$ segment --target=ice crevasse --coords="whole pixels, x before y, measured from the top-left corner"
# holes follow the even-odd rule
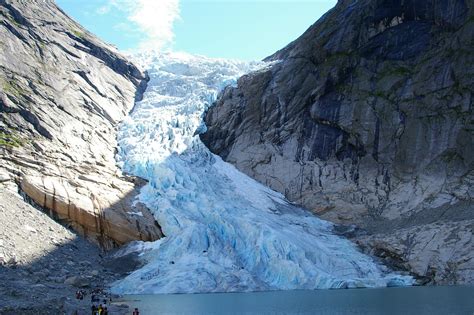
[[[290,203],[280,194],[269,189],[243,174],[207,149],[200,141],[198,134],[206,129],[201,120],[203,113],[226,85],[235,84],[238,77],[250,71],[259,71],[268,65],[256,62],[251,63],[194,56],[182,53],[138,54],[137,59],[148,70],[150,81],[142,101],[136,103],[133,111],[121,124],[118,136],[119,149],[117,160],[125,172],[147,179],[149,183],[142,189],[139,199],[149,207],[160,224],[166,237],[155,242],[131,244],[128,250],[140,251],[144,266],[113,284],[112,291],[124,294],[187,293],[361,287],[375,287],[391,285],[408,285],[412,283],[412,277],[394,274],[359,251],[353,243],[333,233],[333,225]]]

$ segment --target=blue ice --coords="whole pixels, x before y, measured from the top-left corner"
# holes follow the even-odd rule
[[[136,57],[148,60],[147,68],[151,79],[142,101],[137,103],[132,113],[122,123],[118,135],[119,151],[117,158],[124,171],[147,179],[149,183],[143,188],[139,197],[150,209],[167,237],[155,242],[131,244],[127,250],[140,252],[144,266],[114,284],[112,290],[117,293],[136,294],[218,292],[330,288],[378,287],[390,285],[411,285],[413,278],[395,274],[378,264],[370,257],[360,252],[352,242],[333,234],[333,224],[319,219],[307,211],[292,205],[281,195],[259,184],[213,154],[201,143],[195,130],[204,130],[202,114],[215,99],[219,91],[229,84],[235,84],[238,77],[250,71],[259,71],[266,64],[207,58],[179,53],[169,53],[160,55]]]

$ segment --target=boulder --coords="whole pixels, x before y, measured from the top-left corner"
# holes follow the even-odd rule
[[[77,276],[67,278],[64,282],[64,284],[72,285],[72,286],[80,288],[90,287],[90,281],[87,279],[83,277]]]

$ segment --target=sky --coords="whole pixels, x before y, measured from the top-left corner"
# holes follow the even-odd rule
[[[64,11],[87,29],[105,41],[125,52],[133,52],[148,49],[182,51],[205,56],[246,60],[260,60],[284,47],[299,36],[320,17],[335,5],[338,0],[136,0],[55,0]]]

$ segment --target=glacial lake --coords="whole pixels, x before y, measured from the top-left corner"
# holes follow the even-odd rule
[[[179,294],[165,295],[126,295],[121,302],[128,305],[132,308],[138,307],[141,315],[184,314],[217,314],[221,315],[230,314],[369,314],[444,314],[474,314],[474,286],[440,286],[438,287],[408,287],[367,289],[317,290],[276,291],[244,293]]]

